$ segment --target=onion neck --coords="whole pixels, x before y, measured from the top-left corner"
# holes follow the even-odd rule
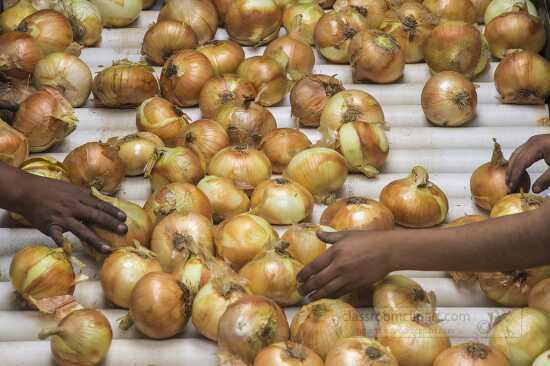
[[[471,358],[475,360],[479,359],[484,360],[488,357],[489,351],[488,347],[483,344],[477,343],[471,343],[467,345],[466,350],[468,354]]]
[[[428,186],[429,182],[429,177],[428,173],[425,168],[420,166],[415,166],[417,167],[414,167],[411,174],[411,178],[414,180],[415,184],[418,188],[423,188]]]
[[[495,166],[496,167],[505,167],[508,165],[508,161],[504,158],[501,146],[497,141],[496,139],[493,139],[494,143],[494,147],[491,160],[491,165]]]
[[[365,353],[370,360],[375,360],[379,359],[383,356],[383,352],[378,348],[373,346],[369,346],[365,349]]]
[[[41,330],[38,335],[39,339],[43,340],[55,335],[61,335],[64,331],[64,329],[63,328],[58,326],[59,327],[48,328]]]

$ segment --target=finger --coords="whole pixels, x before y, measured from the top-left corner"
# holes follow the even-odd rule
[[[319,256],[313,261],[305,267],[298,273],[297,278],[299,282],[304,282],[313,275],[319,272],[329,265],[333,258],[333,251],[329,249]]]
[[[108,203],[94,197],[91,196],[82,202],[82,203],[88,206],[92,207],[105,213],[122,222],[126,221],[126,215],[123,211]]]
[[[310,300],[314,301],[325,298],[338,298],[344,295],[349,292],[347,289],[347,282],[343,277],[338,277],[317,291],[310,296]]]
[[[345,231],[335,232],[326,232],[320,231],[316,233],[318,237],[321,241],[328,243],[333,244],[343,239],[343,238],[349,233]]]
[[[509,180],[508,186],[511,192],[516,191],[522,176],[529,167],[542,158],[541,153],[536,150],[529,148],[524,148],[517,156],[514,160],[514,163],[510,162],[508,170]]]
[[[536,180],[534,184],[532,189],[534,193],[540,193],[544,191],[549,187],[550,187],[550,169],[548,169]]]
[[[325,286],[333,280],[339,275],[339,271],[336,270],[335,266],[329,264],[329,265],[317,274],[311,277],[304,283],[299,286],[299,293],[304,296],[320,289]]]
[[[73,218],[70,218],[66,220],[65,228],[70,231],[81,240],[91,246],[103,253],[108,253],[112,251],[112,250],[108,244],[97,236],[96,234],[85,225]]]
[[[101,210],[87,206],[83,206],[78,209],[76,214],[77,218],[111,231],[122,235],[127,232],[127,226],[121,222],[117,219]]]
[[[62,247],[63,247],[64,243],[63,233],[64,231],[62,227],[54,224],[55,225],[51,225],[49,233],[49,235],[53,240],[57,246]]]

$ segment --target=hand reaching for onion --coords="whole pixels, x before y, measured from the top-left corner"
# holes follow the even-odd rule
[[[534,135],[525,143],[515,150],[510,159],[507,175],[507,183],[511,192],[515,192],[520,183],[520,179],[525,170],[538,161],[544,159],[547,164],[550,165],[550,134]],[[536,180],[532,188],[534,193],[540,193],[550,187],[550,169],[549,169]]]

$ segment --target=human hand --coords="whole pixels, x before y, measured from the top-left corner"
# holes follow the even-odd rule
[[[521,177],[528,168],[538,161],[544,159],[549,166],[550,164],[550,134],[543,134],[534,136],[528,139],[528,141],[516,149],[510,159],[507,174],[506,182],[511,193],[517,190]],[[547,189],[550,185],[550,168],[540,177],[536,180],[532,188],[534,193],[539,193]]]

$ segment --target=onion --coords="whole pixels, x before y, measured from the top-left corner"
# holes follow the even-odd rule
[[[421,98],[422,108],[429,121],[436,125],[440,126],[459,127],[470,121],[474,118],[477,104],[477,95],[474,84],[460,73],[453,71],[443,71],[431,77],[423,88]]]
[[[162,271],[160,263],[155,258],[155,254],[137,244],[135,248],[129,247],[125,247],[118,249],[106,258],[101,268],[100,272],[102,289],[107,299],[116,305],[123,308],[129,308],[131,296],[133,290],[137,282],[145,275],[152,272],[158,272]]]
[[[222,40],[224,41],[213,40],[197,48],[198,51],[208,58],[213,68],[215,76],[220,76],[225,74],[236,73],[239,66],[245,58],[245,54],[243,48],[235,42],[230,40]]]
[[[136,120],[137,130],[155,134],[163,140],[166,145],[173,146],[177,140],[186,130],[190,121],[190,117],[180,111],[171,103],[165,99],[155,96],[142,102],[137,111]]]
[[[82,45],[91,47],[95,45],[100,41],[103,28],[101,14],[97,6],[90,1],[86,0],[61,0],[54,5],[54,9],[60,12],[69,19],[73,30],[75,40]]]
[[[16,115],[13,127],[18,130],[26,136],[28,140],[31,152],[41,152],[47,150],[56,144],[62,141],[76,129],[78,120],[70,103],[58,92],[50,88],[46,88],[37,92],[26,99],[21,103]]]
[[[7,74],[0,74],[0,118],[5,118],[9,123],[13,122],[14,113],[19,107],[22,102],[37,91],[28,81],[10,78],[5,75]]]
[[[493,19],[485,28],[484,34],[489,44],[491,52],[497,58],[502,59],[510,51],[519,49],[538,53],[543,49],[546,42],[546,35],[544,26],[540,18],[528,14],[523,12],[513,12],[503,14]]]
[[[383,205],[376,201],[368,198],[358,197],[351,197],[338,200],[327,207],[324,211],[320,219],[321,225],[325,225],[333,228],[338,231],[349,230],[391,230],[394,226],[394,220],[393,215],[390,210]]]
[[[505,57],[498,65],[494,73],[495,85],[500,95],[500,98],[503,103],[520,104],[544,104],[545,99],[550,96],[550,85],[546,82],[550,77],[550,62],[543,57],[534,53],[527,51],[523,51],[514,53]]]
[[[341,64],[348,63],[349,59],[348,53],[348,49],[352,39],[356,33],[368,28],[367,19],[359,12],[351,8],[340,11],[328,11],[319,21],[316,26],[314,36],[315,40],[315,44],[319,51],[325,58],[331,62]]]
[[[447,349],[440,354],[433,363],[434,366],[504,366],[509,366],[509,363],[502,353],[491,348],[481,343],[470,342],[460,344]]]
[[[531,15],[536,16],[538,15],[537,9],[533,3],[529,0],[492,0],[488,6],[484,14],[484,20],[485,24],[489,24],[494,18],[502,14],[514,11],[522,11],[527,12]]]
[[[155,225],[163,218],[174,212],[184,214],[191,213],[198,213],[208,218],[212,218],[212,208],[208,199],[199,189],[192,185],[187,183],[172,183],[164,186],[152,194],[146,202],[144,208]]]
[[[329,204],[335,200],[335,192],[343,186],[347,177],[348,171],[345,159],[337,152],[331,149],[322,147],[315,147],[303,151],[295,155],[290,162],[282,175],[289,180],[294,181],[300,184],[312,193],[316,202]]]
[[[208,174],[228,178],[232,180],[238,188],[248,190],[255,188],[261,182],[270,178],[272,173],[271,164],[266,155],[263,152],[244,144],[225,148],[214,155],[209,164],[208,169]]]
[[[215,223],[218,223],[234,216],[248,211],[251,202],[245,192],[237,188],[231,179],[213,176],[206,176],[199,182],[197,186],[208,198],[212,206],[213,212],[213,219]]]
[[[290,99],[292,117],[297,121],[299,125],[306,127],[319,127],[321,115],[330,97],[344,90],[341,81],[332,76],[315,75],[307,75],[296,83],[291,90]]]
[[[125,176],[125,167],[123,162],[120,158],[116,149],[106,144],[95,142],[90,142],[76,148],[67,155],[63,163],[68,171],[69,177],[72,183],[81,186],[93,187],[106,194],[112,194],[118,191],[121,183]]]
[[[265,135],[277,128],[275,119],[270,111],[266,108],[259,104],[251,102],[246,102],[243,106],[227,104],[220,109],[215,118],[226,130],[231,143],[235,145],[242,144],[247,144],[251,147],[257,147]]]
[[[508,272],[478,273],[477,276],[482,290],[488,298],[504,306],[514,307],[527,306],[529,294],[534,286],[541,281],[550,277],[550,266],[544,266],[523,270],[517,270]]]
[[[99,365],[107,355],[111,346],[112,336],[112,330],[109,322],[101,311],[93,309],[81,309],[73,312],[68,315],[61,321],[57,327],[44,329],[38,334],[40,339],[50,338],[51,350],[57,365]]]
[[[315,28],[319,20],[324,14],[323,9],[315,2],[306,1],[302,2],[296,2],[287,7],[284,11],[282,21],[287,33],[294,38],[299,39],[310,45],[314,45],[314,34]]]
[[[143,0],[142,9],[143,10],[149,9],[153,7],[156,3],[156,0]]]
[[[265,347],[271,344],[288,340],[289,336],[289,329],[286,316],[276,303],[262,296],[250,295],[243,297],[230,305],[222,316],[219,321],[218,342],[220,349],[234,354],[246,362],[251,363],[259,352]]]
[[[312,366],[323,366],[324,364],[322,359],[317,354],[307,347],[303,345],[289,341],[275,343],[264,348],[256,357],[254,361],[254,366],[291,366],[295,365]]]
[[[398,362],[387,347],[374,340],[364,337],[351,337],[339,341],[329,352],[326,359],[325,366],[347,366],[366,365],[364,366],[378,365],[397,366]]]
[[[484,23],[484,15],[486,11],[487,7],[488,7],[492,0],[470,0],[475,9],[476,13],[476,21],[479,25],[480,24]]]
[[[242,62],[238,69],[239,77],[252,83],[258,92],[255,101],[263,106],[272,106],[282,101],[286,95],[288,90],[288,82],[285,71],[275,60],[270,57],[264,56],[256,56],[247,59]]]
[[[15,30],[23,19],[39,10],[31,0],[18,0],[13,6],[9,7],[5,6],[3,10],[0,14],[0,32],[7,33]]]
[[[125,108],[138,106],[145,100],[154,96],[159,93],[159,86],[152,67],[146,65],[141,63],[133,63],[127,60],[122,60],[113,63],[113,66],[105,68],[95,76],[92,91],[95,98],[96,105],[115,108]]]
[[[310,263],[317,257],[326,251],[327,247],[327,244],[321,241],[317,236],[317,232],[334,232],[335,230],[330,227],[322,225],[318,225],[307,223],[300,224],[291,226],[283,235],[281,239],[289,244],[287,250],[292,257],[304,265],[304,266]]]
[[[320,6],[324,9],[331,9],[335,2],[335,0],[320,0],[319,3]]]
[[[54,52],[63,52],[70,46],[73,41],[73,33],[70,22],[61,13],[51,10],[40,10],[24,19],[19,25],[17,31],[25,32],[35,38],[44,55]]]
[[[513,310],[509,313],[498,323],[492,329],[490,335],[490,343],[491,347],[503,353],[508,359],[511,365],[524,366],[529,366],[536,358],[541,353],[550,348],[550,320],[545,313],[535,309],[527,308]]]
[[[39,60],[43,57],[43,53],[36,40],[32,37],[25,33],[13,31],[0,35],[0,71],[11,77],[22,79],[27,79],[32,73]]]
[[[420,3],[414,2],[407,2],[398,7],[387,12],[380,29],[394,37],[399,44],[404,55],[405,63],[412,63],[419,62],[424,60],[424,46],[431,33],[432,29],[437,25],[438,19],[424,6]]]
[[[274,173],[282,173],[294,156],[300,152],[310,147],[311,147],[311,142],[305,134],[298,129],[286,128],[280,128],[272,131],[265,135],[261,141],[259,146],[269,159],[272,165],[272,169]]]
[[[532,365],[533,366],[547,366],[550,359],[550,349],[549,349],[538,356]]]
[[[382,190],[380,198],[381,202],[393,212],[396,223],[402,226],[413,228],[422,228],[435,226],[444,222],[447,216],[449,206],[447,197],[443,191],[429,180],[428,172],[422,166],[416,166],[412,171],[410,175],[406,178],[394,181],[389,184]]]
[[[508,194],[508,187],[506,183],[506,174],[509,163],[504,157],[500,145],[494,140],[493,154],[490,162],[483,164],[474,171],[470,180],[470,189],[472,194],[472,198],[478,207],[490,211],[497,202]],[[529,175],[526,171],[521,178],[520,190],[527,193],[530,189],[530,179]]]
[[[218,227],[215,233],[215,239],[217,255],[231,265],[233,269],[238,270],[260,253],[268,244],[278,239],[278,234],[265,219],[249,213],[245,213],[230,218],[221,223]]]
[[[537,209],[543,204],[543,198],[532,194],[516,193],[518,194],[510,194],[506,196],[501,199],[495,204],[491,210],[490,217],[499,217],[521,213]]]
[[[155,65],[162,65],[176,52],[183,49],[193,49],[198,45],[197,38],[191,27],[185,23],[174,20],[163,20],[152,25],[145,34],[141,50],[141,53],[145,55],[149,61]]]
[[[185,263],[189,256],[194,255],[200,255],[204,257],[214,254],[214,246],[213,229],[211,221],[203,215],[191,212],[186,214],[177,212],[171,214],[160,220],[153,230],[151,240],[151,248],[156,254],[159,261],[166,272],[173,272],[178,264]]]
[[[136,176],[143,175],[147,164],[153,156],[157,148],[161,148],[165,145],[158,136],[148,132],[139,132],[136,134],[128,135],[121,138],[115,138],[108,140],[108,144],[118,149],[118,154],[125,167],[126,176]]]
[[[138,18],[141,12],[143,5],[143,0],[90,0],[100,11],[104,27],[124,27],[128,26]]]
[[[528,301],[529,307],[541,310],[550,313],[550,279],[548,278],[537,283],[532,289],[529,294]]]
[[[225,16],[229,8],[232,3],[232,0],[211,0],[212,3],[216,9],[217,10],[218,20],[220,27],[223,27],[225,20]]]
[[[366,18],[367,22],[367,29],[379,29],[384,19],[385,13],[388,9],[387,3],[383,0],[337,0],[333,6],[334,10],[339,11],[345,10],[349,8],[353,9],[357,11]]]
[[[311,73],[315,64],[315,55],[312,48],[307,44],[290,36],[285,36],[278,38],[269,44],[264,51],[264,55],[272,58],[278,62],[286,71],[290,79],[296,81]]]
[[[290,329],[292,341],[302,344],[308,347],[318,354],[321,358],[325,359],[330,351],[338,340],[356,336],[365,336],[366,331],[361,316],[351,305],[339,300],[322,299],[301,307],[293,317]]]
[[[225,27],[231,39],[242,45],[249,46],[259,46],[270,42],[277,37],[281,26],[282,19],[282,11],[276,3],[272,0],[235,0],[229,6],[225,18]]]
[[[60,248],[51,249],[45,246],[27,246],[16,253],[11,262],[9,272],[11,282],[17,294],[27,301],[44,299],[49,297],[73,294],[75,283],[75,274],[69,256]]]
[[[22,134],[0,119],[0,162],[7,164],[14,167],[18,167],[28,158],[29,152],[29,146],[27,138]]]
[[[423,5],[431,11],[435,15],[439,17],[444,21],[462,21],[473,25],[477,19],[477,14],[476,9],[470,0],[424,0]]]
[[[186,146],[192,149],[208,163],[217,152],[230,145],[229,137],[225,130],[221,124],[213,120],[204,119],[193,122],[186,130],[183,136],[178,140],[177,145],[182,146]]]
[[[158,21],[167,20],[176,20],[189,25],[197,36],[198,43],[201,44],[213,39],[218,27],[218,17],[214,5],[208,0],[171,0],[164,3],[158,15]]]
[[[384,113],[378,101],[368,93],[360,90],[344,90],[331,97],[326,104],[322,112],[320,119],[320,130],[325,141],[330,144],[336,140],[338,132],[345,123],[351,122],[384,123]]]
[[[90,94],[92,86],[92,76],[89,66],[76,56],[66,53],[56,52],[50,54],[38,62],[35,67],[33,75],[34,83],[37,88],[48,86],[56,89],[70,102],[73,107],[78,107],[83,105],[87,100]]]
[[[236,76],[237,75],[228,74],[213,78],[206,82],[200,93],[199,105],[203,118],[214,118],[224,104],[233,104],[241,105],[248,100],[254,100],[257,94],[253,84]]]
[[[205,174],[206,167],[204,159],[189,148],[185,147],[181,147],[169,148],[165,147],[163,148],[157,148],[153,156],[146,166],[145,176],[149,178],[151,183],[151,188],[155,191],[166,185],[166,184],[179,182],[182,183],[190,183],[195,184],[199,182]]]

